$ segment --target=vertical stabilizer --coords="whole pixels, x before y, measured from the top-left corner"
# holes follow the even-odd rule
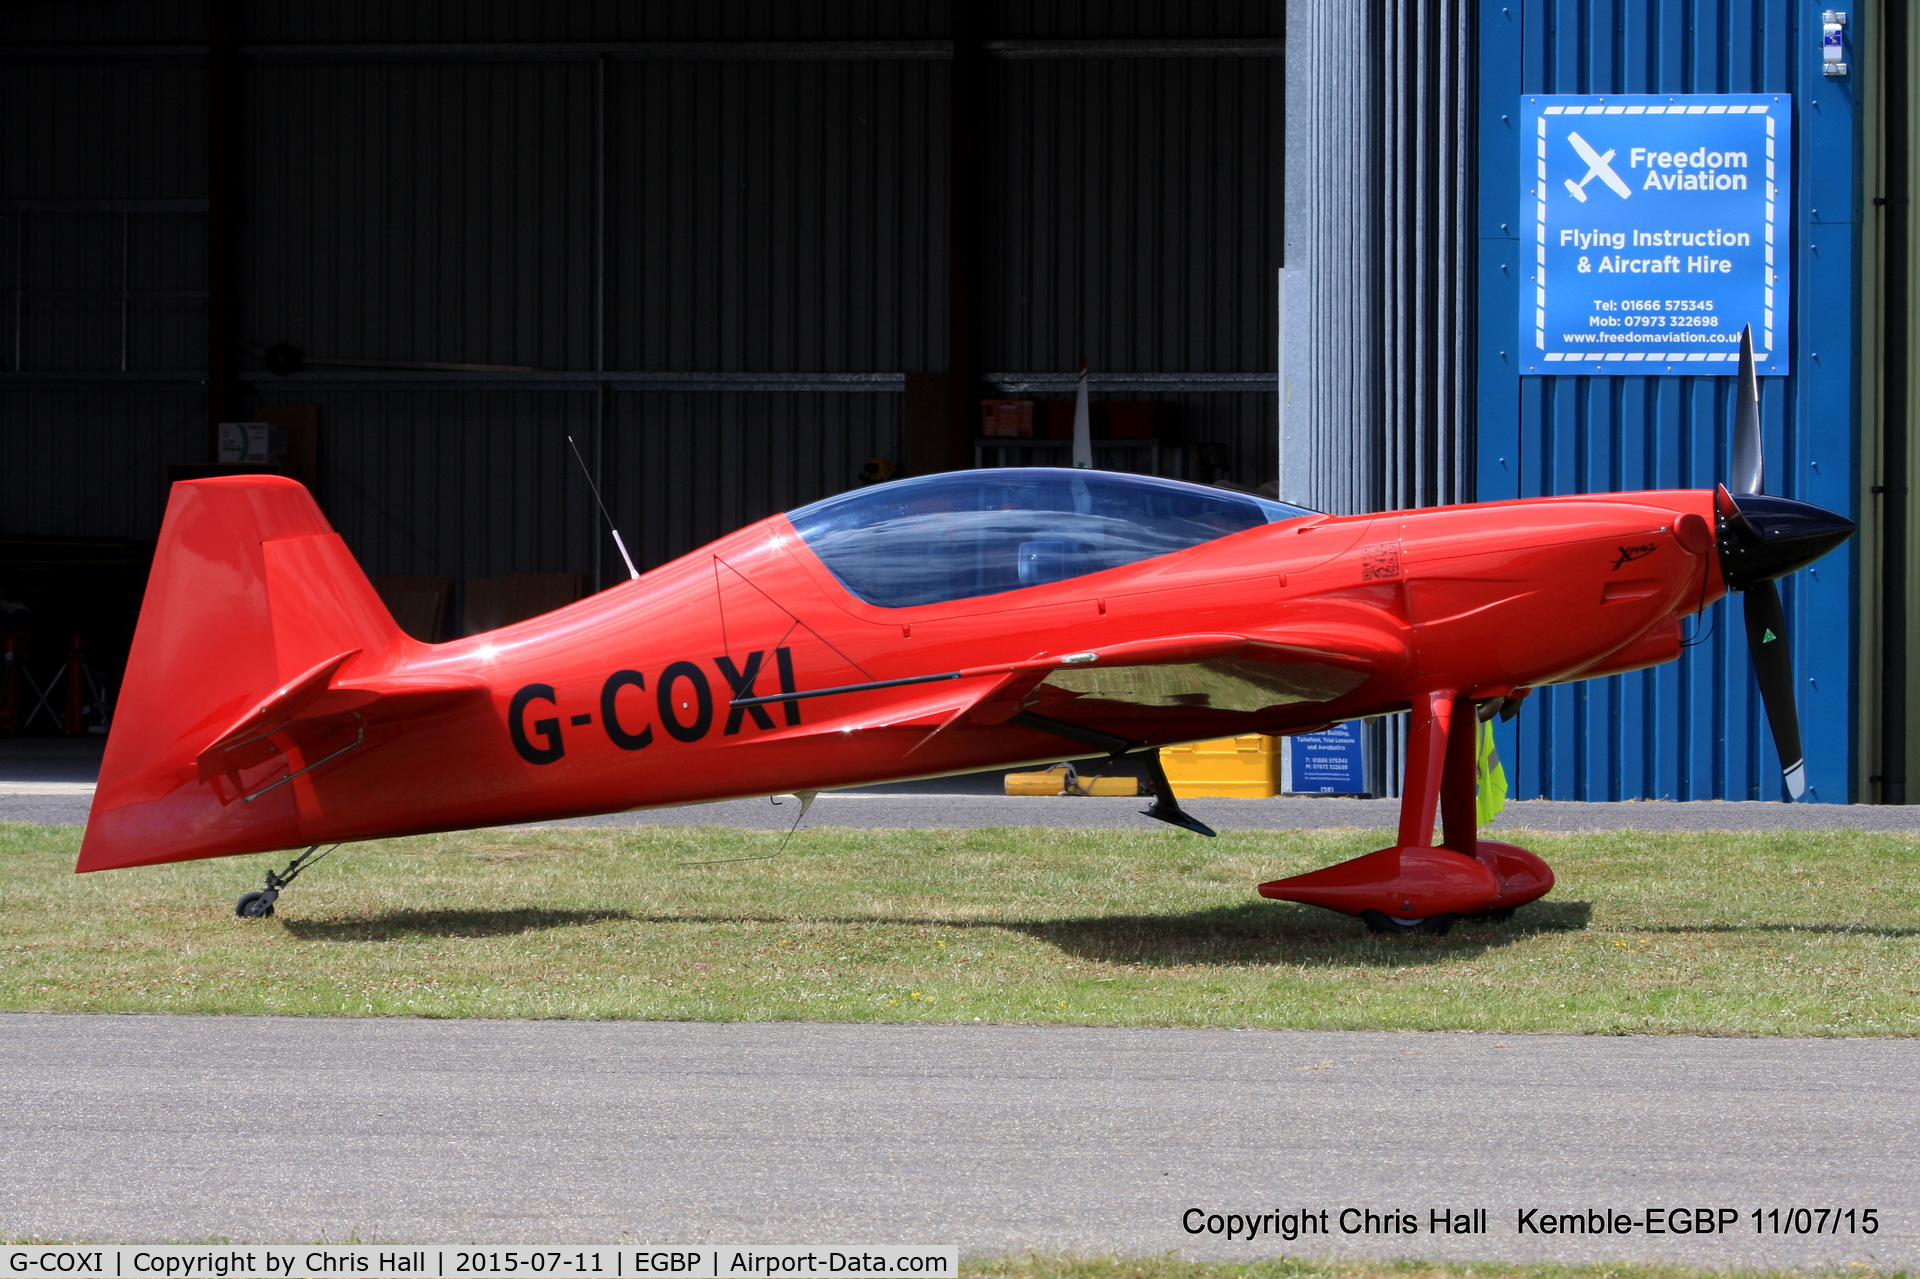
[[[196,760],[201,751],[288,682],[353,649],[342,669],[361,674],[388,668],[412,647],[303,486],[280,476],[237,476],[178,483],[171,491],[77,869],[83,871],[299,845],[301,837],[295,786],[283,786],[249,804],[230,787],[203,778]],[[297,749],[280,766],[298,767]]]

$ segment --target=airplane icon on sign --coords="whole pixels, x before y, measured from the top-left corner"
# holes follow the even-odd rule
[[[1599,153],[1576,132],[1569,132],[1568,141],[1589,167],[1584,177],[1577,183],[1570,179],[1565,180],[1565,185],[1571,195],[1580,202],[1586,202],[1585,186],[1597,176],[1621,198],[1629,198],[1631,193],[1628,187],[1610,167],[1610,163],[1617,153],[1611,148],[1603,154]]]

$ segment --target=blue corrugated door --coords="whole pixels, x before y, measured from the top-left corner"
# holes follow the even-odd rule
[[[1768,490],[1857,516],[1856,77],[1826,77],[1820,71],[1821,8],[1801,0],[1517,0],[1480,5],[1478,120],[1479,261],[1476,477],[1479,500],[1598,491],[1710,486],[1724,478],[1732,416],[1731,377],[1519,376],[1518,291],[1522,284],[1518,102],[1523,93],[1787,93],[1793,95],[1791,377],[1762,380]],[[1500,749],[1517,796],[1569,799],[1781,799],[1779,768],[1745,649],[1739,601],[1717,604],[1702,621],[1703,640],[1674,663],[1624,676],[1537,690],[1514,723],[1500,730]],[[1851,544],[1781,584],[1790,627],[1811,801],[1848,802],[1855,792],[1856,557]]]

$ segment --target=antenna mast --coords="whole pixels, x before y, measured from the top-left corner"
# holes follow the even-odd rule
[[[630,574],[630,580],[637,580],[640,576],[629,554],[619,531],[614,524],[591,474],[572,436],[568,434],[566,439],[582,470],[584,476]]]

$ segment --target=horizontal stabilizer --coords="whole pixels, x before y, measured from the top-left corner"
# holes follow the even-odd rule
[[[367,723],[385,724],[446,709],[488,694],[490,686],[482,679],[453,675],[419,676],[374,676],[329,683],[330,676],[359,650],[351,650],[323,662],[277,691],[200,752],[196,762],[202,781],[232,770],[240,763],[234,752],[306,721],[357,713]]]
[[[208,777],[207,762],[209,758],[247,744],[282,728],[327,690],[329,681],[340,666],[360,650],[353,649],[324,660],[284,685],[255,706],[205,748],[200,754],[201,776]]]
[[[400,675],[346,679],[331,686],[324,697],[316,702],[315,715],[336,715],[359,710],[372,722],[388,722],[436,712],[488,695],[491,685],[482,678],[453,675]]]

